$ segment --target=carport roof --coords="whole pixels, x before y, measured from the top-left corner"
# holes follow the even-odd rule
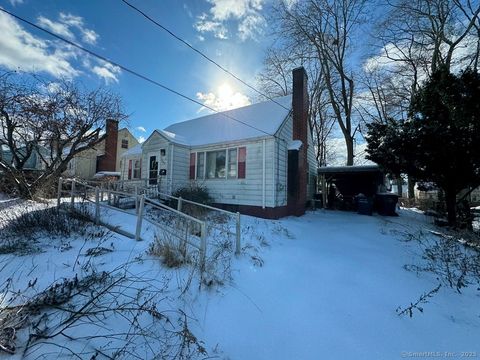
[[[359,165],[355,166],[334,166],[318,167],[318,175],[328,174],[332,174],[355,173],[373,173],[382,172],[382,169],[377,165]]]

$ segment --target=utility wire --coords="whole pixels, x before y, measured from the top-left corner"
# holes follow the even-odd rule
[[[278,105],[286,110],[291,110],[286,107],[275,100],[266,94],[258,90],[234,74],[214,60],[201,51],[196,48],[169,29],[155,20],[147,14],[127,1],[125,0],[120,0],[125,4],[140,14],[148,20],[159,27],[163,30],[201,56],[240,82],[257,93]]]
[[[192,102],[228,118],[269,136],[277,137],[275,134],[271,134],[265,131],[238,119],[223,112],[221,112],[190,97],[179,92],[150,78],[112,60],[104,56],[98,54],[78,44],[52,32],[34,23],[4,9],[0,7],[0,11],[1,11],[48,34],[60,40],[101,60],[117,67],[135,76],[159,87],[165,90]]]

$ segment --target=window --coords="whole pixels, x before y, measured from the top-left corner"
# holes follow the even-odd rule
[[[237,176],[237,149],[235,148],[233,149],[229,149],[228,152],[228,178],[236,178]]]
[[[245,178],[246,166],[246,147],[240,147],[216,151],[192,153],[190,155],[190,179],[240,179]]]
[[[128,139],[122,139],[121,144],[121,148],[126,149],[128,149]]]
[[[201,152],[199,153],[197,153],[197,169],[196,178],[198,179],[202,179],[204,178],[205,166],[205,153]]]
[[[136,179],[140,179],[141,177],[141,159],[138,159],[133,161],[133,178]]]
[[[225,178],[226,173],[225,169],[226,161],[226,150],[218,151],[207,152],[206,165],[206,178],[210,179],[219,178]]]

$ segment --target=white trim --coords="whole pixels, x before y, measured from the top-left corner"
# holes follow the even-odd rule
[[[155,155],[158,166],[157,164],[157,174],[156,172],[157,186],[159,182],[158,176],[159,178],[159,174],[160,166],[159,168],[160,162],[159,164],[160,155],[160,151],[159,149],[156,153],[155,151],[149,152],[147,154],[147,165],[149,166],[146,166],[147,172],[147,177],[146,177],[150,186],[150,174],[151,170],[150,167],[151,163],[150,162],[150,157]],[[128,173],[127,176],[128,178]]]
[[[198,165],[198,154],[203,153],[204,160],[203,177],[201,180],[239,180],[238,174],[239,148],[242,147],[248,147],[245,145],[241,146],[233,146],[214,150],[202,151],[191,151],[190,154],[195,153],[195,175],[194,179],[196,180],[198,179],[197,175]],[[224,178],[206,178],[207,157],[207,153],[214,152],[219,152],[221,151],[225,151],[225,174],[226,174]],[[236,177],[229,177],[228,173],[229,171],[229,151],[235,149],[236,151]],[[263,141],[265,142],[265,138]],[[246,159],[245,162],[246,164]]]
[[[172,193],[173,185],[173,169],[174,151],[174,145],[175,144],[171,143],[171,148],[170,165],[170,181],[169,188],[170,193]]]

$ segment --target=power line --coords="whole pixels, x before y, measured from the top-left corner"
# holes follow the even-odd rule
[[[140,14],[148,20],[159,27],[163,30],[201,56],[240,82],[249,88],[273,102],[286,110],[290,110],[266,94],[258,90],[234,74],[217,62],[205,54],[177,35],[172,31],[161,24],[144,12],[127,1],[125,0],[120,0],[125,4]]]
[[[0,7],[0,11],[4,12],[11,16],[44,32],[74,47],[87,53],[92,56],[117,67],[124,71],[144,80],[165,90],[192,102],[228,118],[269,136],[277,137],[275,135],[267,132],[227,114],[225,112],[221,112],[190,97],[179,92],[161,83],[135,71],[108,58],[99,54],[63,37],[52,32],[32,22],[10,12]]]

